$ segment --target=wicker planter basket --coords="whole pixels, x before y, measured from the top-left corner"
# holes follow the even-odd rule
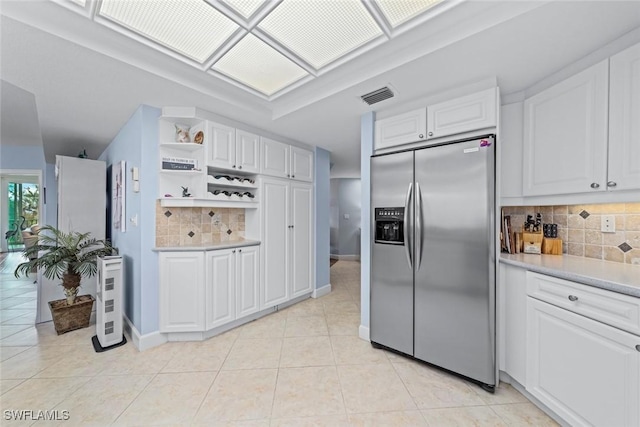
[[[74,330],[84,328],[89,326],[92,309],[95,299],[90,295],[81,295],[76,298],[74,304],[68,306],[66,299],[56,300],[48,302],[51,311],[55,329],[58,335]]]

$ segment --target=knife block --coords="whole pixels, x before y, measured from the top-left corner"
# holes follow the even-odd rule
[[[542,254],[543,233],[538,233],[522,232],[523,242],[523,253],[534,254]]]
[[[558,255],[562,255],[562,239],[556,238],[548,238],[544,237],[542,244],[542,253],[545,254]]]

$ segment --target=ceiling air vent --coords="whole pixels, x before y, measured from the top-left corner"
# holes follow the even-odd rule
[[[362,100],[369,105],[371,105],[385,100],[394,97],[394,92],[388,87],[384,87],[361,96]]]

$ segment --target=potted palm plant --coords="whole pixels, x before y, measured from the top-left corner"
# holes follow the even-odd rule
[[[38,242],[23,251],[23,255],[29,260],[18,265],[14,273],[15,277],[26,276],[35,269],[41,270],[47,279],[61,279],[66,299],[51,301],[49,303],[56,331],[59,334],[88,326],[94,299],[91,295],[85,295],[77,296],[82,278],[96,275],[98,257],[117,254],[117,248],[112,247],[109,241],[92,238],[89,233],[71,232],[67,233],[51,226],[44,226],[38,232]]]

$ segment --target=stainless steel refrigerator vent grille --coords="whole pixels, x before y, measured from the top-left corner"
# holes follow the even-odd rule
[[[379,89],[361,96],[362,100],[369,105],[371,105],[385,100],[394,97],[394,92],[388,87],[384,87]]]

